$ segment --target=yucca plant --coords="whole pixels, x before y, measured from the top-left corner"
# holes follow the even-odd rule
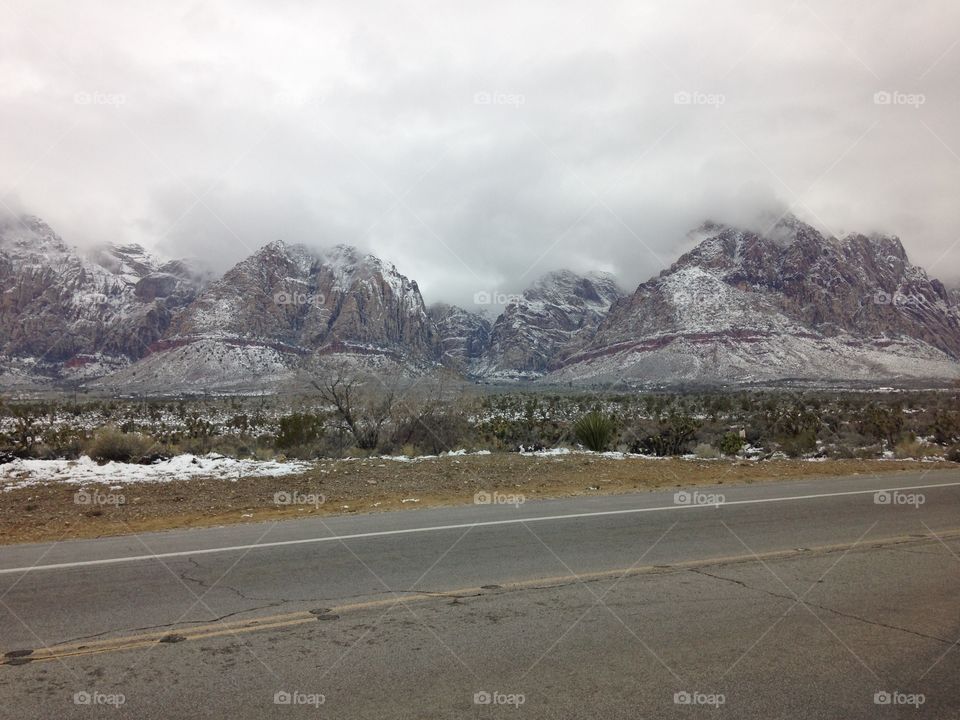
[[[601,452],[606,450],[614,434],[615,426],[613,419],[597,411],[593,411],[582,417],[576,422],[573,428],[575,436],[582,445],[592,451]]]

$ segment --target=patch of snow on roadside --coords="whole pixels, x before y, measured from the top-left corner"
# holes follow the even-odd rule
[[[215,454],[200,456],[184,454],[149,465],[113,462],[100,465],[87,456],[74,460],[52,460],[20,459],[0,467],[0,486],[5,491],[51,482],[79,485],[98,483],[112,483],[112,490],[127,484],[145,482],[167,482],[201,477],[234,480],[244,477],[275,477],[304,472],[311,467],[311,463],[243,460],[239,460]]]
[[[411,463],[434,459],[441,457],[485,456],[492,453],[488,450],[481,450],[470,452],[464,449],[451,451],[442,453],[438,455],[409,456],[405,455],[384,455],[374,458],[381,460],[388,460],[396,462]]]

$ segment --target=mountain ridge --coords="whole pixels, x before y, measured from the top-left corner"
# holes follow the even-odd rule
[[[138,245],[104,244],[84,254],[69,246],[38,217],[0,223],[0,279],[6,282],[0,310],[0,372],[17,381],[35,373],[55,383],[89,380],[97,387],[141,389],[270,386],[292,381],[299,369],[323,356],[351,355],[368,364],[385,363],[397,371],[420,373],[445,366],[476,382],[566,383],[687,381],[750,382],[786,377],[868,379],[958,377],[960,370],[960,295],[912,264],[898,237],[878,234],[832,237],[789,215],[764,233],[708,221],[687,236],[693,246],[656,276],[626,293],[610,273],[554,270],[538,278],[491,320],[479,312],[444,303],[426,305],[416,282],[382,259],[347,245],[316,248],[274,240],[236,264],[219,278],[209,278],[185,260],[161,261]]]

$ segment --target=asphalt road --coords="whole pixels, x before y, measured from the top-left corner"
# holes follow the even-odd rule
[[[0,717],[223,718],[306,717],[341,718],[645,718],[707,716],[742,718],[959,718],[960,710],[960,471],[939,471],[696,489],[698,504],[678,504],[672,492],[421,510],[0,548]]]

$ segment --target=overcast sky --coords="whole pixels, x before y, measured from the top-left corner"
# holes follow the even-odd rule
[[[706,218],[750,223],[757,213],[788,210],[832,233],[883,231],[900,235],[912,259],[948,282],[960,281],[960,8],[956,0],[741,1],[511,2],[265,2],[17,2],[5,4],[0,34],[0,198],[7,207],[44,217],[69,243],[140,242],[166,256],[200,256],[222,270],[274,238],[319,245],[347,242],[377,253],[419,282],[426,300],[469,303],[476,291],[516,291],[550,268],[610,269],[631,289],[690,248],[684,234]]]

